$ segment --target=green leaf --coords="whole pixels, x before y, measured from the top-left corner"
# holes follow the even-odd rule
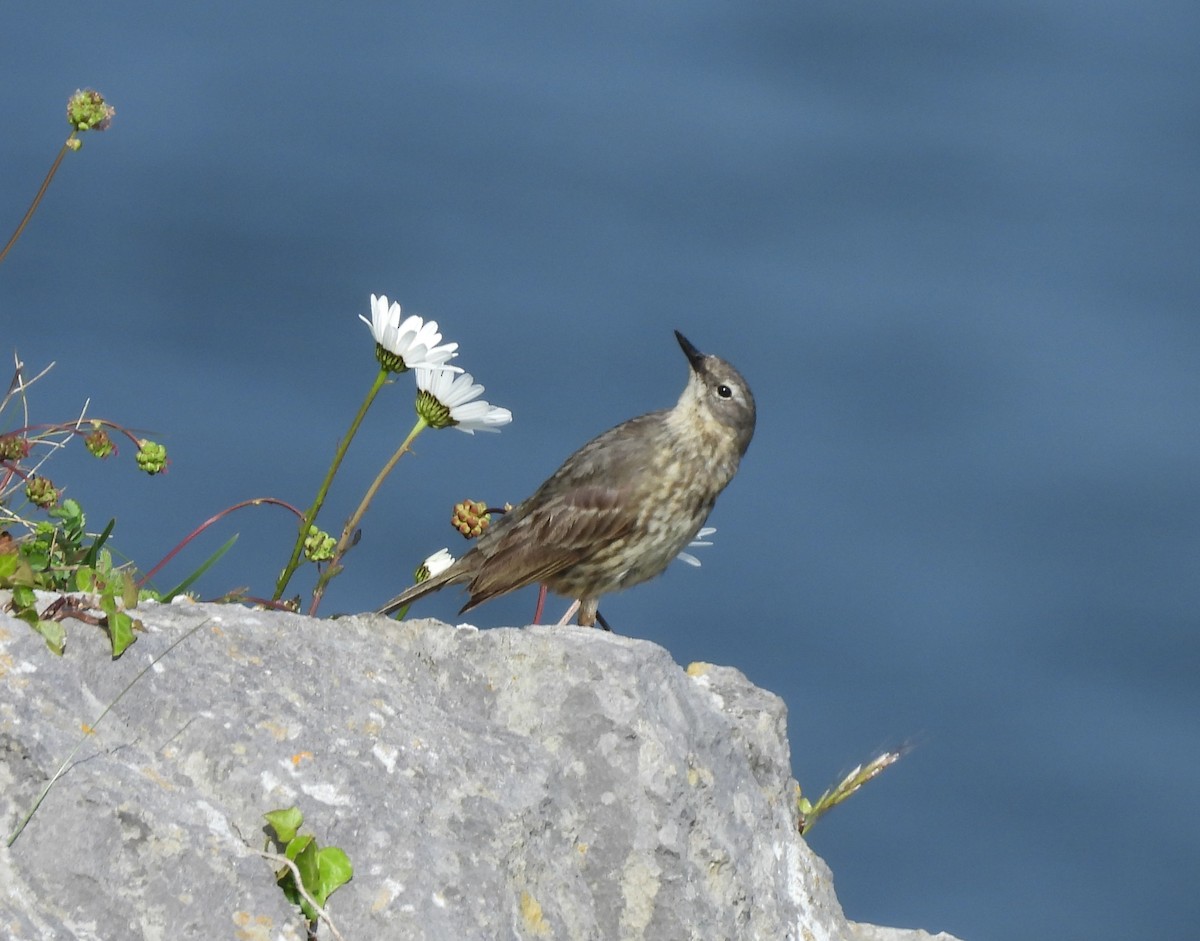
[[[61,528],[64,535],[73,546],[78,546],[84,533],[85,519],[81,506],[74,499],[68,498],[61,505],[50,510],[47,515],[53,518],[61,520]]]
[[[121,572],[121,599],[124,606],[127,609],[135,608],[139,600],[139,594],[137,586],[130,572],[126,570]]]
[[[39,539],[22,544],[21,553],[32,571],[43,572],[50,566],[50,547]]]
[[[289,841],[285,849],[285,855],[290,859],[295,861],[296,857],[306,849],[313,843],[314,839],[312,835],[307,834],[303,835],[298,835]]]
[[[61,622],[55,621],[38,620],[34,626],[35,630],[44,638],[48,648],[56,655],[61,656],[65,653],[65,628]]]
[[[109,633],[113,659],[118,658],[136,639],[133,632],[134,621],[128,614],[118,608],[116,600],[111,592],[111,588],[107,588],[100,598],[100,608],[105,612],[107,628]]]
[[[320,887],[319,892],[313,892],[314,897],[322,907],[330,894],[353,877],[353,869],[347,854],[338,847],[325,847],[318,852],[317,857]]]
[[[134,632],[134,627],[136,623],[133,618],[123,611],[117,610],[107,618],[113,658],[119,658],[123,653],[136,639]]]
[[[88,550],[82,561],[82,565],[95,566],[98,554],[111,534],[115,525],[115,519],[110,519],[104,530],[97,537]]]
[[[25,611],[32,611],[36,614],[36,596],[34,590],[27,585],[16,585],[12,590],[12,604],[15,611],[20,615]]]
[[[297,807],[267,812],[264,816],[279,842],[286,841],[285,856],[295,864],[300,886],[322,908],[328,896],[352,878],[353,870],[347,854],[338,847],[320,848],[315,838],[308,834],[299,835],[298,831],[303,822],[303,816]],[[295,876],[289,868],[278,873],[277,881],[288,900],[300,907],[305,917],[312,923],[318,919],[317,911],[300,893]]]
[[[21,555],[17,556],[14,570],[8,576],[0,576],[0,587],[15,588],[19,586],[31,587],[37,584],[37,578],[27,559]],[[3,558],[7,559],[14,557],[5,555]]]
[[[174,588],[162,594],[161,599],[162,603],[168,603],[175,597],[181,594],[223,556],[237,541],[239,535],[235,534],[220,547],[198,568]]]
[[[98,575],[101,576],[103,580],[107,580],[111,575],[113,567],[111,553],[106,550],[101,550],[97,555],[94,565]]]
[[[303,814],[297,807],[289,808],[267,812],[264,816],[275,833],[278,841],[283,844],[287,844],[294,839],[299,828],[303,822]]]
[[[320,877],[319,873],[317,845],[313,837],[305,835],[294,840],[288,846],[287,856],[294,861],[301,876],[301,882],[309,893],[322,905],[322,901],[318,895]],[[301,899],[299,904],[308,921],[316,921],[319,916],[307,900]],[[293,846],[303,844],[299,852],[293,854]]]
[[[15,553],[5,553],[0,555],[0,582],[4,582],[11,578],[17,570],[20,562],[19,556]]]

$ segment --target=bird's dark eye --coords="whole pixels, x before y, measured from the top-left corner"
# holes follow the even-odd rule
[[[733,393],[729,386],[722,384],[717,387],[717,393],[722,398],[727,399],[732,397]]]

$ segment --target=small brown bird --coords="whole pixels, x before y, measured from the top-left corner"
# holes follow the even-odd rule
[[[753,435],[756,419],[755,399],[737,369],[716,356],[701,354],[679,331],[674,332],[690,364],[689,380],[675,407],[638,416],[601,434],[578,450],[530,497],[509,511],[479,537],[474,547],[446,570],[404,591],[377,612],[385,615],[448,585],[466,583],[470,598],[461,611],[524,586],[543,583],[553,592],[579,601],[579,625],[595,625],[600,597],[656,577],[696,535],[723,489],[732,479]]]

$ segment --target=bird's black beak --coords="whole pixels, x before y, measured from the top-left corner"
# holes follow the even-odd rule
[[[687,357],[692,368],[697,371],[700,371],[702,363],[705,357],[684,335],[675,329],[674,333],[680,346]]]

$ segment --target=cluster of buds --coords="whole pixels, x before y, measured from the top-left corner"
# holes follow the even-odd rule
[[[67,113],[68,123],[77,131],[97,130],[102,131],[108,128],[115,113],[115,108],[107,104],[102,94],[91,89],[77,90],[68,100]]]
[[[150,475],[155,475],[164,471],[168,463],[166,447],[146,439],[139,441],[139,449],[136,456],[138,468]]]
[[[333,558],[336,547],[336,540],[330,535],[319,529],[314,525],[310,525],[304,544],[303,549],[305,556],[309,561],[316,562],[328,561]]]
[[[116,446],[104,428],[96,424],[93,431],[85,437],[85,445],[88,451],[97,458],[104,459],[117,452]]]
[[[467,539],[475,538],[481,535],[490,524],[490,516],[487,512],[486,504],[482,502],[464,500],[454,506],[451,523],[454,528]]]
[[[42,509],[48,509],[53,507],[58,503],[59,492],[48,478],[40,477],[31,477],[26,481],[25,490],[25,495],[29,502]]]
[[[0,435],[0,461],[17,462],[28,456],[30,452],[30,446],[27,439],[16,434]]]

